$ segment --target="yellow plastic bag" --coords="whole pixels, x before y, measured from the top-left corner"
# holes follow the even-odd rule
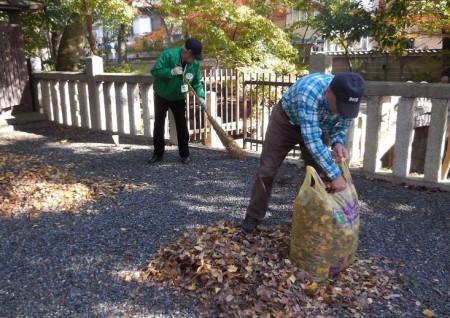
[[[347,164],[344,160],[340,165],[343,175],[347,182],[347,188],[343,191],[335,193],[328,193],[324,184],[315,169],[309,165],[306,169],[306,177],[294,202],[294,207],[291,231],[290,258],[300,267],[308,272],[310,279],[317,282],[334,276],[353,262],[358,244],[360,219],[357,193],[352,180]],[[316,182],[311,186],[312,178]]]

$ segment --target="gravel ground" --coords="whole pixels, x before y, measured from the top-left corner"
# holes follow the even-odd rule
[[[177,241],[185,231],[199,225],[209,225],[219,220],[240,221],[247,205],[259,158],[251,157],[240,160],[230,160],[224,152],[191,147],[192,162],[185,166],[178,161],[177,148],[169,145],[163,163],[150,166],[145,163],[152,151],[145,140],[121,138],[121,144],[116,148],[108,135],[66,128],[56,128],[46,123],[19,126],[16,131],[0,133],[1,150],[17,154],[42,156],[48,159],[48,164],[65,167],[73,174],[80,177],[98,176],[138,184],[145,182],[150,183],[150,189],[123,193],[89,203],[82,210],[96,213],[45,213],[37,218],[0,216],[0,317],[198,317],[200,313],[195,305],[200,301],[184,294],[175,294],[166,288],[140,287],[134,283],[125,282],[118,273],[124,270],[135,270],[145,267],[150,256],[163,245]],[[423,309],[432,309],[436,317],[450,317],[449,232],[450,208],[450,196],[448,192],[411,188],[382,181],[372,180],[355,173],[354,178],[362,208],[362,217],[359,251],[359,257],[379,256],[404,263],[401,296],[384,303],[374,302],[365,313],[365,317],[424,317]],[[304,176],[301,165],[285,162],[280,169],[269,212],[263,225],[291,223],[292,203]],[[335,315],[349,318],[349,312],[343,309]],[[72,140],[68,143],[60,143],[67,138]]]

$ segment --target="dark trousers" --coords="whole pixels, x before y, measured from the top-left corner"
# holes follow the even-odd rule
[[[186,104],[185,100],[170,101],[161,97],[155,93],[154,96],[155,118],[153,133],[154,151],[154,156],[164,156],[165,144],[164,128],[166,116],[170,107],[174,116],[177,134],[178,144],[178,148],[180,157],[189,157],[189,133],[187,125],[186,112]]]
[[[275,177],[283,161],[289,152],[299,143],[302,157],[306,165],[311,165],[319,172],[323,171],[315,162],[312,156],[306,146],[301,135],[300,127],[292,125],[279,102],[274,108],[271,114],[260,158],[260,162],[254,182],[250,202],[247,208],[247,215],[259,219],[263,219],[267,211]],[[328,145],[329,141],[328,133],[324,133],[322,137],[323,142]]]

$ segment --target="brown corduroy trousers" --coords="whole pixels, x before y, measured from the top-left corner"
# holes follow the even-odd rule
[[[281,101],[273,109],[271,114],[262,149],[259,167],[255,177],[249,205],[246,213],[251,217],[259,219],[263,219],[267,211],[275,177],[283,161],[289,152],[299,143],[302,157],[306,165],[311,165],[320,173],[322,171],[315,162],[312,156],[305,145],[300,131],[300,127],[290,123],[289,119],[284,111],[281,107]],[[327,145],[329,144],[329,138],[327,133],[324,133],[322,137],[323,142]]]

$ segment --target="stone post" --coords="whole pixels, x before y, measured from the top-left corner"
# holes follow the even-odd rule
[[[89,106],[91,121],[91,128],[94,130],[100,130],[105,129],[105,114],[103,102],[103,98],[99,98],[103,95],[101,84],[97,84],[95,80],[95,75],[103,73],[103,62],[102,58],[98,56],[92,55],[86,59],[86,71],[88,91]]]
[[[36,81],[30,81],[31,85],[31,89],[34,108],[37,112],[41,114],[45,114],[44,109],[44,107],[42,99],[42,91],[40,88],[41,84]],[[30,57],[29,60],[29,65],[31,73],[31,74],[42,71],[42,62],[40,58],[38,57]]]
[[[333,58],[329,56],[324,53],[315,53],[317,54],[312,54],[310,57],[309,69],[309,73],[323,72],[324,73],[331,74],[332,72],[332,66]]]
[[[216,132],[208,121],[206,113],[204,113],[205,140],[205,145],[214,148],[219,148],[223,147],[219,138]],[[222,122],[221,118],[217,117],[217,92],[206,92],[205,100],[206,102],[206,108],[209,113],[217,122],[220,125]]]

